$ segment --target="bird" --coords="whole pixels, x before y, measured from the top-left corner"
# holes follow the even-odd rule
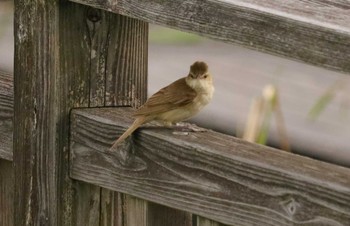
[[[190,118],[195,115],[205,106],[211,101],[214,93],[214,88],[212,75],[208,72],[208,65],[202,61],[195,61],[190,67],[188,75],[179,79],[165,87],[161,89],[146,100],[144,104],[134,112],[133,116],[135,119],[131,126],[115,141],[110,149],[111,150],[115,148],[143,124],[153,121],[160,121],[166,126],[171,126],[177,123]]]

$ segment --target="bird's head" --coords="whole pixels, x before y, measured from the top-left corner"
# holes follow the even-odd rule
[[[193,88],[197,90],[200,89],[206,89],[206,88],[209,84],[211,87],[212,83],[212,77],[210,73],[208,71],[208,65],[204,62],[200,61],[196,61],[190,66],[190,70],[186,80],[187,80],[187,84],[191,86]]]
[[[193,79],[206,79],[210,76],[208,72],[208,65],[204,62],[200,61],[196,61],[191,65],[190,70],[188,76],[189,77]]]

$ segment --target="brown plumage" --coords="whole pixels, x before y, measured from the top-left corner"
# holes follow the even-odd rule
[[[126,132],[116,140],[111,148],[112,149],[124,140],[140,126],[145,123],[149,122],[153,120],[160,121],[167,125],[171,125],[191,117],[198,113],[203,107],[209,103],[213,95],[214,89],[211,76],[208,72],[208,67],[206,63],[198,61],[191,65],[188,76],[180,79],[163,88],[151,96],[133,115],[136,119]]]
[[[163,88],[149,98],[144,105],[139,108],[133,115],[136,116],[147,115],[151,115],[160,113],[174,109],[183,106],[192,102],[197,95],[196,91],[192,88],[186,84],[186,78],[184,77]],[[178,87],[183,87],[180,91]]]

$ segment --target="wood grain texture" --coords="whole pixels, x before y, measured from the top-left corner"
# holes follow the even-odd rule
[[[149,127],[143,129],[133,136],[130,149],[122,149],[117,152],[107,151],[115,136],[120,135],[132,122],[130,116],[132,111],[128,108],[110,109],[91,109],[73,110],[71,118],[72,122],[71,139],[71,176],[75,179],[84,181],[129,194],[174,208],[191,212],[225,224],[242,225],[347,225],[350,220],[350,170],[345,168],[251,143],[229,136],[210,131],[205,133],[193,133],[187,136],[173,135],[169,129]]]
[[[124,225],[129,226],[146,226],[147,224],[147,203],[145,200],[139,199],[135,197],[127,195],[126,197],[125,195],[125,201],[123,206],[124,208],[124,217],[125,215],[124,221]]]
[[[211,220],[206,218],[201,217],[197,217],[196,224],[193,226],[225,226],[225,225]]]
[[[57,200],[59,200],[57,183],[58,177],[59,152],[56,148],[57,131],[61,128],[58,124],[60,114],[57,105],[58,100],[57,96],[64,96],[56,82],[59,76],[58,53],[58,1],[54,0],[46,1],[35,0],[30,2],[19,0],[15,2],[15,14],[14,18],[15,40],[14,83],[14,147],[13,156],[15,180],[14,210],[16,214],[14,225],[57,225],[58,218],[57,213]]]
[[[349,2],[342,0],[331,1],[327,0],[315,0],[311,1],[299,0],[295,1],[291,0],[250,0],[246,1],[240,0],[204,0],[199,2],[195,0],[186,1],[178,0],[165,1],[155,0],[148,1],[138,0],[72,0],[72,1],[93,6],[106,10],[136,18],[152,23],[191,32],[221,41],[243,45],[249,48],[282,56],[331,69],[350,73],[350,65],[347,60],[350,56],[350,30],[348,26],[350,22]]]
[[[96,226],[100,225],[100,187],[88,184],[81,182],[77,182],[73,184],[74,189],[76,192],[75,199],[73,203],[73,220],[72,218],[73,225]]]
[[[147,40],[148,30],[148,24],[137,20],[72,3],[67,3],[60,8],[62,13],[61,27],[62,37],[61,48],[65,50],[61,55],[61,59],[64,64],[63,71],[69,81],[67,91],[70,95],[70,107],[87,107],[110,106],[117,104],[123,104],[138,106],[146,100],[147,94],[145,87],[147,83],[147,56],[148,44]],[[73,200],[74,206],[72,213],[72,225],[122,225],[122,219],[126,217],[122,206],[124,202],[119,201],[126,199],[123,195],[82,182],[73,182],[70,186],[74,188]],[[62,203],[68,210],[70,201]],[[120,82],[120,78],[125,78],[128,82]],[[126,97],[129,101],[119,101]],[[65,146],[63,150],[69,150]],[[66,154],[65,159],[70,158]],[[66,190],[70,190],[69,185]],[[110,100],[113,95],[113,101]]]
[[[147,51],[148,45],[147,41],[148,27],[146,23],[136,20],[101,11],[90,7],[87,12],[87,25],[91,51],[90,62],[90,107],[97,106],[129,105],[138,106],[146,100],[147,94],[147,66]],[[135,202],[142,202],[141,200],[129,199],[121,194],[113,193],[103,188],[101,190],[101,208],[100,225],[121,225],[125,223],[127,226],[129,221],[123,221],[130,215],[134,216],[138,212],[137,207],[134,212],[131,208],[129,213],[124,211],[122,204],[129,206],[134,206]],[[124,204],[117,200],[126,200]],[[114,197],[119,197],[116,201]],[[106,199],[111,197],[111,201]]]
[[[187,212],[174,209],[161,205],[154,203],[150,202],[148,208],[148,224],[146,225],[153,226],[180,226],[178,225],[185,226],[192,226],[192,214]]]
[[[147,68],[148,46],[148,25],[144,22],[95,9],[90,8],[87,12],[87,26],[89,30],[89,35],[91,48],[90,97],[90,107],[99,106],[106,106],[125,105],[138,107],[145,102],[147,95]],[[100,225],[135,225],[142,226],[141,222],[138,222],[138,218],[144,219],[147,205],[145,201],[115,193],[104,188],[101,188],[101,208]],[[144,211],[141,207],[145,206]]]
[[[71,107],[87,107],[93,102],[91,96],[95,91],[95,86],[90,86],[92,77],[95,82],[97,77],[104,79],[103,73],[99,73],[91,62],[91,53],[95,44],[95,35],[99,33],[91,24],[90,18],[95,21],[103,24],[100,20],[98,22],[95,18],[91,18],[91,8],[86,6],[80,6],[70,3],[66,3],[61,5],[60,11],[61,15],[61,47],[63,51],[61,54],[61,61],[67,66],[60,68],[68,81],[65,85],[66,92],[70,95],[68,99],[68,106],[63,110],[69,111]],[[66,199],[61,199],[61,204],[66,213],[63,224],[68,225],[81,225],[92,226],[99,225],[100,219],[100,187],[82,182],[69,180],[68,172],[62,172],[66,177],[67,183],[62,187],[63,193],[67,193]],[[67,169],[68,160],[62,163],[62,169]],[[69,159],[68,152],[64,152],[64,159]],[[96,53],[94,58],[99,59],[100,54]],[[68,150],[64,141],[63,150]],[[68,127],[64,127],[64,132],[67,132]],[[61,137],[66,141],[67,137]],[[96,103],[98,98],[94,98]],[[106,45],[102,45],[104,49]]]
[[[123,224],[123,217],[124,213],[123,208],[123,200],[125,196],[120,193],[109,190],[110,189],[101,188],[101,204],[100,222],[99,226],[122,226]]]
[[[74,107],[104,106],[106,97],[114,94],[115,88],[110,92],[108,87],[123,87],[123,91],[118,95],[130,97],[128,104],[136,106],[146,99],[147,92],[144,88],[147,80],[147,71],[145,66],[139,64],[147,62],[147,45],[142,45],[147,42],[148,27],[147,23],[105,12],[65,1],[34,1],[30,3],[18,0],[15,4],[15,48],[15,113],[15,170],[16,179],[15,194],[15,210],[18,216],[14,225],[94,225],[101,223],[101,189],[95,186],[71,181],[68,174],[69,151],[68,153],[69,110]],[[120,59],[129,59],[122,68],[115,65],[116,50]],[[114,77],[128,77],[128,84],[122,84]],[[124,35],[115,36],[115,23]],[[124,51],[119,53],[119,45],[123,45]],[[102,19],[96,16],[96,12],[101,14]],[[106,69],[111,68],[107,77]],[[110,84],[112,80],[116,84]]]
[[[13,210],[14,210],[13,206],[14,190],[14,173],[12,163],[13,162],[0,159],[0,225],[7,226],[14,226]]]
[[[13,138],[12,140],[13,126],[13,76],[9,74],[0,71],[0,142],[0,159],[4,159],[7,160],[12,161],[13,157],[13,150],[12,146]]]

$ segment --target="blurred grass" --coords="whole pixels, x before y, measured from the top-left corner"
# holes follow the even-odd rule
[[[150,27],[149,40],[151,43],[160,44],[195,44],[200,42],[203,38],[197,35],[168,28],[153,25]]]
[[[311,108],[308,114],[308,117],[313,120],[317,119],[320,115],[332,101],[335,98],[336,94],[342,91],[345,91],[347,81],[344,79],[339,79],[326,90],[323,95],[320,96],[316,102]],[[346,108],[346,104],[343,103],[341,107],[342,107]]]
[[[318,118],[319,116],[325,109],[334,98],[335,94],[335,92],[334,90],[330,90],[325,93],[318,99],[309,112],[308,115],[309,118],[314,119]]]
[[[271,84],[267,84],[264,88],[261,96],[259,96],[253,99],[251,107],[246,124],[243,139],[251,142],[255,142],[263,145],[267,145],[268,138],[271,124],[272,116],[275,115],[276,123],[276,128],[280,138],[280,149],[287,151],[291,151],[290,147],[286,128],[283,115],[281,110],[281,106],[279,98],[279,92],[276,86]]]

